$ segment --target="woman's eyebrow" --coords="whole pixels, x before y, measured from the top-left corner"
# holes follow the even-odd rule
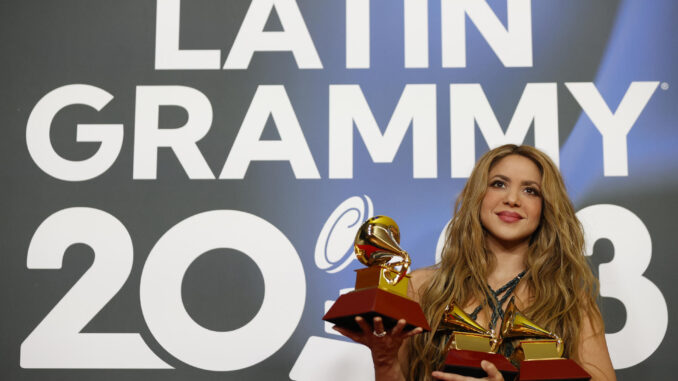
[[[510,182],[510,178],[504,175],[500,174],[495,174],[495,175],[491,177],[491,179],[498,178],[499,178],[507,182]]]
[[[530,180],[525,180],[521,182],[521,185],[531,185],[539,187],[541,186],[539,182],[534,181]]]

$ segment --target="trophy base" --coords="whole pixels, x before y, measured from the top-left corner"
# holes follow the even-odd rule
[[[559,359],[527,360],[522,362],[520,368],[518,381],[540,381],[555,380],[570,381],[580,380],[585,381],[591,379],[591,376],[572,360],[561,358]]]
[[[408,331],[421,326],[426,332],[431,329],[418,303],[406,298],[377,288],[354,291],[341,295],[322,319],[340,327],[359,332],[360,328],[355,321],[355,316],[361,316],[371,325],[373,317],[381,315],[385,329],[389,330],[396,325],[399,319],[405,319],[407,324],[404,330]]]
[[[470,377],[482,378],[487,376],[486,372],[481,367],[481,361],[486,360],[492,362],[502,374],[505,381],[515,381],[519,371],[512,365],[508,359],[500,354],[465,350],[451,349],[447,355],[443,371]]]

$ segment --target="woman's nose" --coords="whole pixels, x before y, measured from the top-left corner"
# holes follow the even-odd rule
[[[520,202],[519,191],[515,190],[509,190],[506,195],[504,202],[508,205],[513,206],[520,206]]]

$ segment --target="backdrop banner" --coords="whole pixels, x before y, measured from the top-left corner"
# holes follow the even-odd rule
[[[374,380],[370,350],[337,334],[321,318],[337,298],[352,289],[359,263],[351,251],[356,228],[371,215],[389,215],[400,225],[402,247],[410,253],[414,268],[430,266],[439,258],[444,230],[453,213],[454,202],[478,158],[489,149],[507,143],[535,145],[557,162],[587,236],[586,253],[599,280],[609,353],[620,380],[671,380],[677,372],[676,287],[678,229],[678,2],[671,0],[192,0],[44,1],[4,0],[0,5],[0,76],[2,211],[0,249],[0,380]]]

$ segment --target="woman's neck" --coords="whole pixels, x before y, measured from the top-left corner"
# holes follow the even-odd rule
[[[490,238],[487,243],[488,249],[495,259],[495,265],[490,273],[487,280],[489,285],[495,289],[503,285],[525,269],[525,261],[529,244],[528,240],[517,244],[502,244]]]

